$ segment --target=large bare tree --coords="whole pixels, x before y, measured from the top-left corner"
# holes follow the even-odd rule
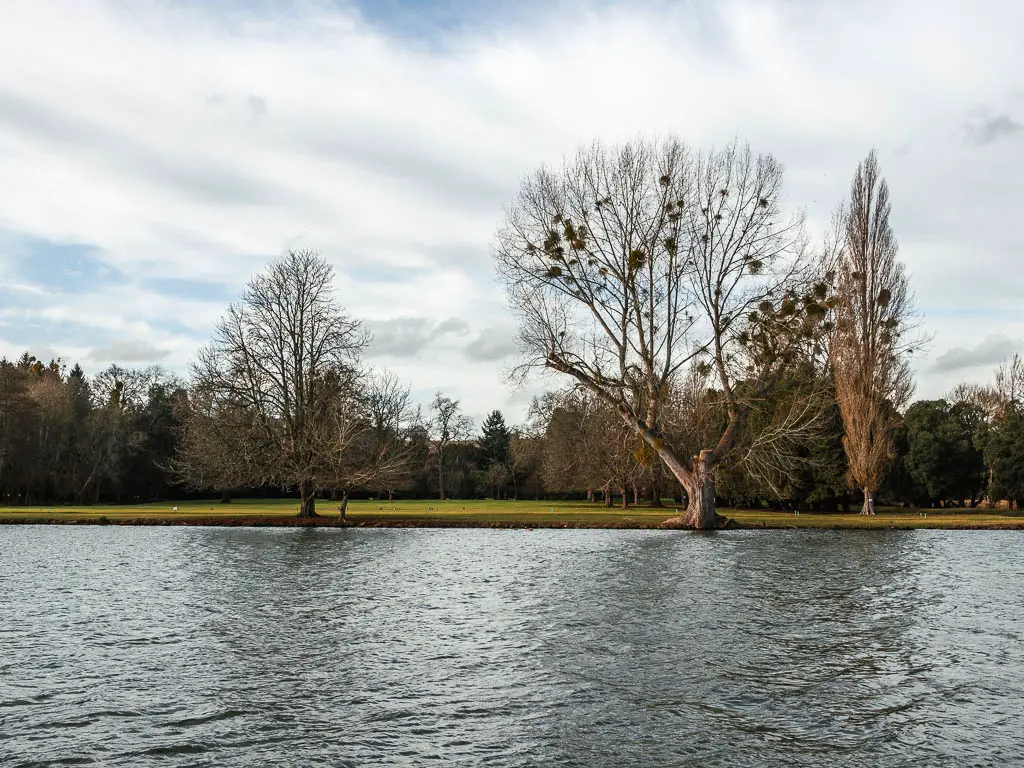
[[[840,208],[833,252],[836,289],[835,328],[830,345],[836,394],[845,432],[843,442],[848,459],[851,484],[863,490],[862,514],[874,515],[874,497],[893,454],[894,428],[899,420],[899,411],[908,403],[914,389],[907,357],[918,340],[909,338],[913,317],[913,299],[902,263],[898,259],[898,244],[889,221],[891,206],[888,186],[880,171],[876,153],[873,149],[857,167],[850,189],[850,200]]]
[[[546,367],[567,376],[608,403],[628,427],[647,443],[688,492],[686,515],[671,522],[699,529],[722,524],[714,508],[715,468],[727,458],[747,414],[814,335],[825,312],[808,281],[802,217],[782,213],[782,168],[771,155],[756,155],[737,142],[719,151],[695,154],[676,138],[660,141],[639,140],[612,148],[598,144],[582,150],[559,170],[543,169],[526,178],[500,230],[494,258],[519,320],[526,368]],[[690,458],[676,450],[666,432],[663,411],[674,387],[693,365],[713,374],[726,404],[727,423]]]
[[[318,252],[305,250],[289,252],[251,280],[242,296],[217,323],[213,341],[201,351],[193,367],[193,405],[186,426],[180,469],[195,482],[224,486],[277,484],[300,490],[300,517],[315,517],[315,494],[322,489],[347,487],[369,481],[377,469],[365,451],[372,430],[364,403],[359,355],[369,339],[358,321],[346,315],[335,301],[332,267]]]

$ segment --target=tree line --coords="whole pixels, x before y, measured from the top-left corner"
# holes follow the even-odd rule
[[[260,447],[251,436],[235,431],[239,424],[252,428],[236,414],[211,416],[206,392],[158,366],[132,369],[114,365],[89,378],[78,363],[69,369],[59,358],[46,363],[27,352],[15,361],[0,359],[0,503],[11,505],[43,505],[150,502],[159,500],[216,497],[226,502],[237,496],[272,496],[303,491],[288,470],[266,466],[252,459]],[[438,392],[425,414],[412,406],[408,391],[385,371],[377,376],[364,375],[361,388],[348,403],[334,405],[333,473],[315,481],[315,494],[342,502],[348,493],[379,498],[514,497],[520,477],[513,477],[510,453],[521,438],[496,410],[483,423],[479,438],[458,402]],[[536,497],[543,491],[535,484],[523,487]],[[316,469],[327,462],[317,458]]]
[[[911,402],[910,356],[925,343],[890,221],[890,194],[874,151],[856,168],[849,192],[821,244],[812,245],[800,211],[786,210],[781,163],[735,142],[718,151],[698,152],[673,138],[585,148],[557,169],[543,168],[525,179],[498,233],[493,259],[520,327],[521,377],[542,369],[555,376],[554,390],[534,402],[527,422],[512,430],[495,411],[476,436],[459,403],[441,393],[423,410],[391,373],[370,370],[361,359],[371,337],[336,301],[331,264],[316,251],[291,251],[257,274],[217,323],[211,341],[198,352],[187,382],[156,368],[129,370],[113,366],[90,380],[81,370],[32,358],[0,362],[0,490],[6,503],[137,501],[188,493],[230,495],[272,489],[299,495],[301,516],[315,516],[317,498],[331,497],[344,515],[349,496],[529,497],[576,494],[609,503],[658,503],[671,496],[684,511],[671,522],[694,528],[716,527],[723,503],[846,509],[855,498],[862,514],[873,514],[880,495],[888,502],[973,505],[983,498],[1019,500],[1024,457],[1020,426],[1024,368],[1017,358],[999,370],[991,387],[961,385],[943,400]]]
[[[893,413],[891,453],[882,467],[876,496],[888,505],[930,507],[977,507],[980,503],[1004,501],[1015,507],[1024,497],[1024,398],[1024,361],[1017,357],[997,369],[992,385],[960,384],[942,399],[914,401],[903,413]],[[589,498],[607,504],[684,502],[685,496],[676,480],[610,408],[593,396],[579,391],[567,396],[548,395],[535,401],[523,440],[513,458],[524,478],[536,471],[543,492]],[[760,460],[761,442],[779,437],[776,433],[764,438],[766,425],[800,417],[808,407],[802,398],[816,386],[826,391],[830,383],[801,380],[815,375],[811,369],[792,374],[752,416],[749,430],[736,443],[734,457],[717,472],[716,505],[832,512],[855,512],[863,500],[862,489],[851,488],[841,412],[836,402],[814,403],[814,408],[823,407],[816,430],[788,436],[768,462]],[[728,409],[714,389],[698,386],[671,406],[670,420],[688,425],[687,434],[677,438],[679,445],[698,446],[728,423]]]
[[[375,398],[365,403],[367,422],[385,434],[392,429],[402,444],[401,462],[371,479],[317,490],[320,496],[341,503],[346,491],[360,498],[583,499],[610,506],[682,504],[685,490],[610,408],[585,390],[555,391],[535,399],[523,424],[510,427],[499,410],[491,412],[477,430],[461,411],[460,403],[439,393],[423,414],[407,405],[407,393],[386,373]],[[69,371],[58,359],[45,364],[26,353],[16,361],[0,360],[0,498],[8,505],[133,503],[171,499],[278,495],[299,490],[285,483],[246,484],[184,477],[180,463],[192,399],[186,382],[157,367],[130,369],[113,366],[90,378],[76,364]],[[990,385],[959,384],[942,400],[918,400],[896,416],[892,451],[877,489],[884,503],[928,507],[973,507],[987,500],[1024,501],[1024,360],[1017,357],[998,368]],[[807,406],[799,402],[804,392],[829,386],[799,380],[816,374],[809,368],[792,376],[755,415],[755,422],[737,446],[736,461],[720,469],[716,491],[718,505],[850,512],[860,491],[850,489],[842,419],[837,403],[828,404],[821,416],[821,431],[787,439],[786,457],[759,464],[760,421],[798,417]],[[696,379],[671,405],[671,422],[688,426],[686,441],[695,446],[729,419],[717,391]],[[410,408],[407,422],[388,420],[389,393],[399,392],[397,415]]]
[[[26,353],[16,361],[0,360],[0,496],[5,504],[33,504],[119,502],[165,498],[173,484],[168,471],[180,440],[178,410],[188,397],[184,382],[159,368],[127,369],[112,365],[94,377],[87,377],[77,363],[69,372],[59,359],[47,364]]]

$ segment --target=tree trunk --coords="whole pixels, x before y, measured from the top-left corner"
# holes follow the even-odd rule
[[[684,518],[685,524],[689,527],[701,530],[719,528],[725,520],[715,510],[715,501],[716,491],[713,473],[713,450],[702,450],[699,456],[694,459],[694,478],[693,487],[688,489],[689,502]]]
[[[659,488],[656,487],[652,489],[651,498],[651,506],[657,508],[664,506],[661,499],[661,494]]]
[[[587,491],[587,501],[593,503],[595,499],[594,494],[594,489],[592,488],[588,488]]]
[[[230,489],[222,489],[220,503],[225,504],[232,502],[232,493]]]
[[[714,454],[714,450],[702,450],[699,456],[694,457],[692,470],[686,470],[674,455],[666,455],[660,450],[658,451],[670,470],[683,487],[687,498],[687,507],[684,514],[664,521],[670,526],[707,530],[723,527],[728,519],[718,514],[715,510]]]
[[[606,485],[603,490],[603,494],[604,498],[603,502],[605,507],[608,508],[612,507],[613,503],[612,495],[610,489],[610,485]]]
[[[439,486],[439,498],[442,502],[445,498],[444,481],[443,454],[439,447],[438,456]]]
[[[349,500],[349,494],[347,489],[343,491],[341,502],[339,506],[339,510],[340,516],[342,520],[346,520],[347,507]]]
[[[634,505],[639,506],[640,502],[640,492],[638,487],[634,485],[633,490],[633,501]]]
[[[863,489],[864,499],[863,506],[860,514],[863,515],[872,516],[876,514],[875,511],[873,497],[871,490],[866,487]]]
[[[687,497],[687,509],[685,514],[665,521],[668,526],[693,528],[703,530],[721,528],[727,523],[728,519],[715,513],[714,450],[706,449],[693,458],[692,468],[687,468],[675,453],[660,441],[650,442],[666,467],[683,487]]]
[[[300,508],[299,517],[305,519],[313,518],[317,516],[315,509],[315,491],[308,482],[304,481],[299,485],[300,495]]]
[[[623,487],[619,490],[621,490],[621,508],[625,509],[628,508],[629,504],[627,493],[627,488]]]

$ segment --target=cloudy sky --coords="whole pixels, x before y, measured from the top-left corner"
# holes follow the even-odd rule
[[[368,362],[396,371],[423,402],[438,388],[460,399],[473,416],[500,407],[515,421],[523,416],[531,392],[509,390],[503,375],[514,359],[513,324],[492,274],[490,250],[502,211],[525,173],[574,151],[582,143],[675,133],[702,149],[740,137],[786,164],[788,204],[807,210],[811,235],[820,235],[858,160],[876,146],[894,198],[893,222],[932,344],[917,361],[919,397],[938,396],[959,380],[986,381],[1000,359],[1024,349],[1024,53],[1024,2],[857,1],[506,2],[369,0],[362,3],[308,1],[4,0],[0,39],[0,354],[60,355],[94,373],[111,362],[132,366],[154,363],[182,372],[224,308],[268,260],[296,246],[320,249],[337,268],[339,299],[375,333]]]

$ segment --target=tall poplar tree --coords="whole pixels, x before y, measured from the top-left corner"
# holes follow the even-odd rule
[[[851,185],[849,201],[840,208],[834,252],[836,289],[835,326],[831,347],[836,396],[842,417],[845,434],[843,441],[849,463],[850,485],[862,489],[864,498],[861,514],[874,515],[873,500],[894,452],[893,431],[899,420],[899,411],[908,403],[914,388],[907,357],[915,342],[909,338],[913,316],[913,300],[903,264],[898,260],[898,244],[889,221],[891,208],[889,188],[880,171],[876,152],[872,150],[857,168]]]

